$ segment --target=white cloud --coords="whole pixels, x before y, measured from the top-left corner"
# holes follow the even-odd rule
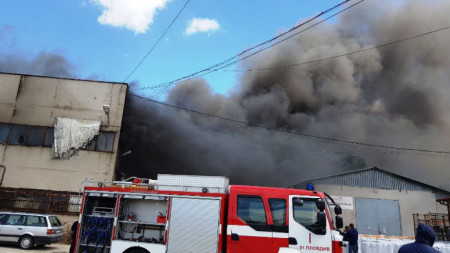
[[[187,27],[185,32],[187,35],[191,35],[200,32],[211,32],[216,31],[220,29],[220,25],[219,24],[216,20],[212,19],[204,18],[194,18],[189,22],[188,27]]]
[[[148,30],[149,25],[153,23],[153,19],[155,15],[159,10],[163,9],[170,0],[89,0],[94,4],[99,6],[103,9],[103,13],[97,20],[102,24],[120,27],[124,27],[137,33],[144,33]]]

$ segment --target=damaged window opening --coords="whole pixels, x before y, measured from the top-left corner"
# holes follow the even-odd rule
[[[94,137],[94,139],[90,142],[89,143],[86,147],[87,148],[81,148],[81,150],[85,150],[94,151],[96,146],[96,137]]]
[[[19,125],[15,125],[12,129],[10,138],[9,139],[9,144],[18,145],[25,145],[26,140],[28,135],[28,126]]]
[[[81,119],[61,118],[57,117],[54,121],[54,144],[52,147],[52,159],[69,159],[77,153],[81,149],[85,149],[88,144],[100,133],[100,128],[101,122],[98,120],[85,120]]]
[[[10,132],[10,125],[8,124],[0,123],[0,143],[5,144],[7,143],[9,134]]]

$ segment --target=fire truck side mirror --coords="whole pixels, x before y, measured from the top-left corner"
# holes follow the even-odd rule
[[[323,212],[325,208],[325,201],[322,199],[317,199],[316,201],[316,205],[317,209],[321,210],[319,211],[322,212]]]
[[[293,205],[296,206],[303,206],[303,200],[301,198],[295,197],[293,199]]]
[[[336,216],[336,228],[338,229],[343,228],[343,218],[340,216]]]
[[[326,216],[325,212],[318,212],[317,215],[317,223],[319,227],[320,228],[321,228],[325,229],[326,225]]]
[[[338,215],[342,214],[342,208],[339,206],[335,206],[334,210],[336,215]]]

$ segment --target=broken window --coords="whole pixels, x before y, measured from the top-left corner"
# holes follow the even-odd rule
[[[10,130],[10,126],[11,125],[7,124],[0,123],[0,143],[5,144],[7,143]]]
[[[45,132],[46,132],[46,128],[42,127],[39,127],[31,126],[29,130],[29,134],[27,140],[27,146],[43,146],[44,142]]]
[[[20,145],[25,145],[27,139],[28,131],[29,126],[19,125],[13,125],[10,138],[9,139],[9,144]]]
[[[96,150],[98,151],[111,152],[113,151],[114,137],[114,132],[100,132],[100,133],[97,138],[97,143]]]
[[[93,140],[89,142],[87,146],[84,148],[80,148],[84,150],[94,151],[96,146],[96,138],[93,139]]]

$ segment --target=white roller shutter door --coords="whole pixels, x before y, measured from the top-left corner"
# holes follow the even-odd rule
[[[170,216],[167,247],[167,253],[213,253],[218,252],[218,240],[220,224],[220,200],[216,199],[205,199],[183,198],[172,198]]]

